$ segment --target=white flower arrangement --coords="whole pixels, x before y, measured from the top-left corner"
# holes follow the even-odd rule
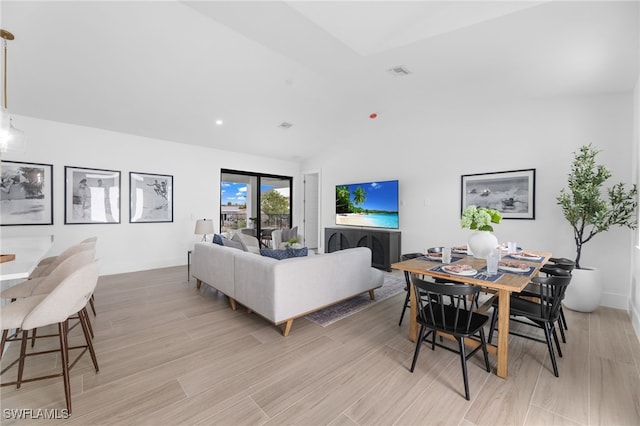
[[[500,223],[502,217],[499,211],[482,207],[478,207],[474,205],[469,205],[463,210],[461,218],[461,226],[463,229],[467,229],[483,231],[493,231],[492,223]]]

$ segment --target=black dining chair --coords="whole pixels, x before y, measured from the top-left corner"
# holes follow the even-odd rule
[[[552,258],[539,270],[547,276],[570,276],[575,266],[575,262],[569,259],[563,258]],[[536,298],[539,294],[539,289],[537,288],[537,284],[532,282],[525,287],[522,292],[514,295],[520,297]],[[562,306],[560,306],[560,315],[558,321],[558,328],[560,332],[562,341],[566,344],[566,339],[565,330],[569,330]]]
[[[535,298],[529,299],[513,295],[510,299],[510,319],[519,323],[543,329],[545,336],[545,341],[535,336],[520,333],[510,329],[510,334],[548,344],[547,345],[555,377],[559,376],[552,339],[553,336],[560,358],[562,353],[558,339],[555,326],[560,316],[561,303],[567,288],[571,280],[571,276],[549,276],[547,277],[536,277],[531,280],[537,286],[537,293]],[[498,301],[493,301],[493,310],[488,341],[491,343],[498,316]]]
[[[410,288],[411,284],[410,275],[408,271],[404,271],[405,278],[406,284],[405,288],[406,294],[398,326],[401,326],[406,309],[410,306]],[[405,261],[423,256],[423,253],[408,253],[401,255],[401,261]]]
[[[410,371],[413,372],[423,343],[430,343],[432,351],[437,346],[459,354],[461,363],[466,399],[470,401],[470,396],[467,369],[467,360],[479,350],[483,352],[486,371],[490,373],[490,368],[486,346],[484,326],[488,321],[489,317],[476,311],[477,307],[476,299],[481,291],[480,287],[461,283],[438,283],[426,281],[412,275],[411,277],[419,309],[416,321],[421,324]],[[451,335],[458,342],[458,351],[435,340],[437,331]],[[467,354],[465,346],[465,338],[477,337],[480,344]],[[451,299],[452,303],[444,303],[445,298]],[[473,303],[466,303],[469,297]]]

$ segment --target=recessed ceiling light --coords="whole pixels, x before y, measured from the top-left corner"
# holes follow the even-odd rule
[[[222,119],[217,119],[215,122],[216,125],[218,126],[222,126],[224,123]]]
[[[290,128],[294,125],[293,124],[285,121],[286,122],[282,122],[278,127],[285,130]]]

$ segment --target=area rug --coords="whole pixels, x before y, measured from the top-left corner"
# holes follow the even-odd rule
[[[384,281],[382,287],[374,290],[375,296],[375,301],[371,300],[368,293],[363,294],[305,316],[305,318],[323,327],[325,327],[345,318],[373,305],[405,291],[404,290],[406,285],[404,276],[393,275],[388,273],[384,273]]]

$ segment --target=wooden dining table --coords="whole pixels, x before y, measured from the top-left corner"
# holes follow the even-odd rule
[[[390,268],[420,275],[442,279],[452,282],[461,282],[481,286],[497,296],[499,309],[498,316],[498,328],[497,345],[487,344],[487,351],[497,356],[497,369],[496,373],[499,377],[507,378],[508,372],[508,353],[510,298],[511,294],[521,292],[533,276],[537,276],[541,267],[548,261],[552,254],[548,252],[526,250],[526,253],[537,255],[539,259],[531,260],[513,259],[507,254],[503,255],[503,260],[517,261],[528,265],[529,269],[526,273],[518,273],[499,270],[498,275],[487,279],[486,270],[486,261],[461,253],[453,253],[452,265],[457,264],[468,264],[479,273],[469,276],[458,275],[443,271],[442,267],[447,265],[436,259],[431,259],[425,256],[394,263]],[[417,307],[413,286],[410,286],[410,313],[409,340],[416,342],[418,335],[418,325],[416,321]],[[494,298],[490,298],[481,309],[487,310]],[[468,338],[470,345],[479,345],[477,341]]]

